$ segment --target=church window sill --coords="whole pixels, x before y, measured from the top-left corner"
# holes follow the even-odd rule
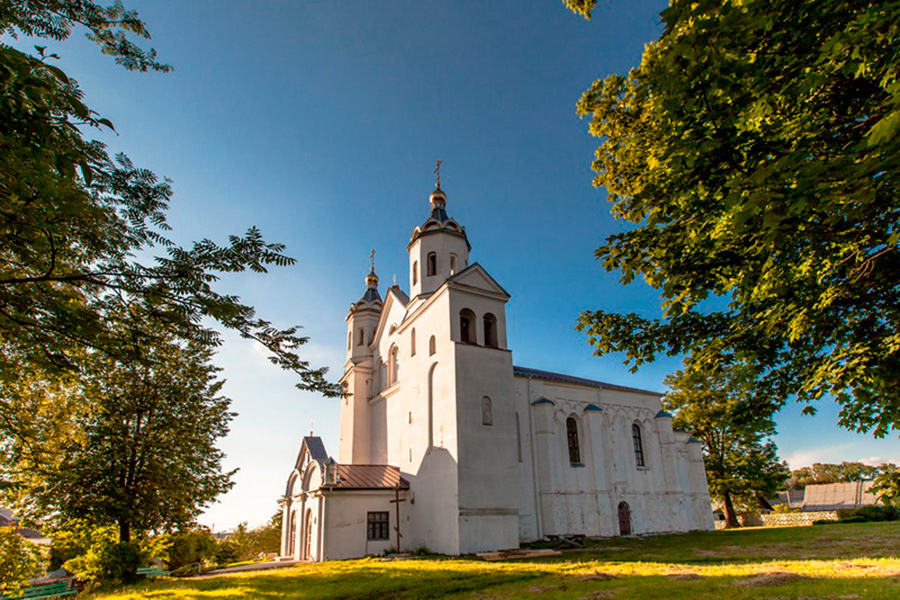
[[[570,465],[571,467],[582,468],[585,466],[583,463],[577,462],[570,462]]]

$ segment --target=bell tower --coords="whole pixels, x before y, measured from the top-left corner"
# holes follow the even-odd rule
[[[378,290],[378,279],[374,269],[374,251],[373,249],[371,269],[365,280],[367,286],[364,294],[359,301],[351,305],[346,319],[347,325],[347,358],[341,383],[344,394],[341,407],[339,457],[340,462],[345,464],[358,463],[364,464],[370,462],[370,419],[368,407],[368,399],[371,394],[374,367],[372,341],[384,305]]]
[[[449,216],[446,209],[447,195],[441,188],[439,169],[441,161],[438,161],[436,189],[430,194],[429,200],[431,209],[428,219],[420,226],[415,228],[407,248],[409,254],[410,274],[410,298],[427,297],[450,277],[468,266],[468,254],[471,247],[466,236],[465,229]]]

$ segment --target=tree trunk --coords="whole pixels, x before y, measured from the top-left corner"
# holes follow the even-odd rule
[[[126,542],[126,543],[131,541],[131,530],[130,523],[125,520],[120,520],[118,524],[119,528],[119,542]]]
[[[726,491],[724,494],[723,511],[725,516],[726,528],[739,528],[740,526],[732,501],[730,493]]]

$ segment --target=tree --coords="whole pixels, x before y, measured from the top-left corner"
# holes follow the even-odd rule
[[[704,373],[688,369],[669,375],[664,382],[672,390],[663,397],[663,407],[675,413],[672,425],[691,431],[703,444],[704,460],[711,498],[721,503],[728,527],[739,527],[735,508],[755,509],[760,498],[771,497],[783,484],[789,473],[787,467],[778,460],[776,444],[769,438],[776,432],[773,417],[774,407],[761,408],[763,401],[752,401],[755,392],[754,381],[745,371],[732,368]]]
[[[869,491],[875,494],[882,503],[887,506],[900,506],[900,470],[895,464],[886,464],[881,466],[881,472],[875,479],[872,486]]]
[[[25,585],[29,579],[39,576],[43,571],[45,562],[42,549],[19,535],[15,526],[0,526],[0,591],[13,590]]]
[[[0,327],[0,341],[14,352],[0,356],[0,378],[26,364],[45,371],[80,368],[79,362],[95,352],[116,356],[116,332],[107,327],[106,313],[124,297],[131,303],[142,302],[147,316],[181,339],[217,343],[219,334],[201,321],[208,316],[269,348],[273,362],[298,374],[298,387],[336,397],[340,388],[324,379],[325,369],[311,367],[296,352],[308,339],[297,334],[298,327],[276,328],[236,297],[217,292],[213,286],[221,273],[249,271],[264,272],[270,267],[294,264],[279,244],[267,243],[255,227],[221,245],[206,239],[184,248],[164,236],[169,229],[165,215],[172,192],[169,182],[133,165],[123,154],[111,159],[102,144],[84,138],[84,130],[113,126],[85,105],[79,85],[53,64],[56,55],[39,46],[35,57],[6,46],[0,46]],[[43,0],[39,2],[0,2],[0,33],[23,34],[66,40],[75,25],[83,25],[102,50],[130,70],[169,70],[157,61],[155,51],[139,48],[126,34],[149,37],[143,22],[118,2],[109,7],[76,0]],[[138,255],[149,255],[158,248],[165,252],[145,263],[134,259]]]
[[[614,216],[636,224],[631,231],[610,236],[595,254],[607,270],[619,270],[623,284],[641,277],[662,295],[662,318],[590,310],[581,315],[578,328],[588,335],[597,355],[621,350],[634,368],[661,355],[687,354],[694,368],[706,369],[733,362],[755,370],[766,397],[781,402],[793,397],[807,403],[828,395],[841,403],[840,425],[883,436],[900,422],[900,407],[895,392],[900,382],[900,227],[900,85],[898,0],[749,0],[742,2],[675,0],[661,14],[665,29],[658,40],[646,45],[641,64],[626,76],[613,75],[594,83],[578,102],[578,113],[590,117],[590,132],[602,140],[593,162],[595,185],[606,187]],[[589,16],[594,0],[565,0],[571,9]]]
[[[222,454],[215,443],[228,432],[230,400],[219,395],[223,382],[215,378],[219,369],[211,364],[212,348],[199,342],[175,340],[162,332],[151,338],[141,313],[123,314],[120,322],[111,324],[121,332],[121,347],[116,355],[131,357],[127,360],[96,353],[75,390],[78,399],[58,397],[66,389],[31,395],[32,406],[19,412],[32,414],[57,413],[64,406],[70,418],[60,420],[64,427],[45,431],[46,435],[25,435],[9,445],[7,467],[17,486],[12,493],[23,511],[37,515],[54,515],[57,522],[81,518],[94,525],[116,524],[119,542],[130,542],[133,535],[190,525],[206,505],[231,487],[231,473],[222,473]],[[27,399],[27,390],[22,387],[9,395]],[[52,427],[52,420],[41,424]]]

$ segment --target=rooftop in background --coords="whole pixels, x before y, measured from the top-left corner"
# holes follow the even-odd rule
[[[659,392],[646,390],[607,383],[563,374],[529,368],[517,366],[514,366],[514,375],[519,376],[558,382],[575,384],[612,390],[637,393],[646,393],[658,395],[663,395]]]

